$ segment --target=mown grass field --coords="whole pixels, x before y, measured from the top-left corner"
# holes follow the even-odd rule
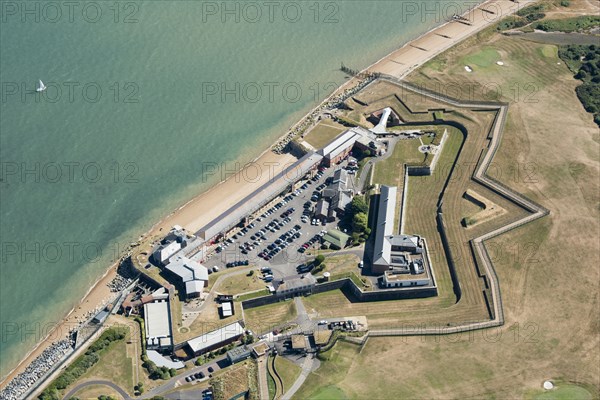
[[[68,392],[73,387],[84,381],[98,379],[107,380],[115,383],[129,393],[133,395],[133,386],[135,385],[133,372],[134,370],[133,359],[133,355],[128,351],[129,341],[134,342],[137,338],[132,337],[132,330],[128,329],[125,339],[112,342],[109,346],[98,353],[100,359],[90,368],[76,381],[69,386],[64,392]],[[83,389],[78,393],[78,397],[91,396],[97,393],[96,397],[102,394],[109,394],[113,393],[112,389],[99,385],[95,385]],[[134,334],[139,333],[135,329]]]
[[[300,374],[302,369],[300,366],[291,361],[279,356],[275,360],[275,367],[277,372],[282,379],[285,391],[289,390]]]
[[[306,136],[304,140],[311,145],[316,149],[320,149],[326,145],[347,128],[340,124],[339,124],[332,120],[328,119],[324,119],[317,124]]]
[[[260,278],[260,274],[255,270],[251,276],[246,275],[250,272],[248,272],[231,276],[223,279],[215,289],[216,290],[221,293],[230,294],[239,294],[265,288],[266,286],[265,282]]]
[[[245,320],[247,328],[257,333],[261,333],[269,331],[286,322],[294,319],[297,315],[296,309],[293,301],[284,301],[276,303],[244,310]]]
[[[556,56],[555,47],[499,35],[491,28],[438,56],[407,79],[430,88],[438,87],[456,97],[506,101],[510,103],[502,144],[493,161],[495,177],[550,209],[551,215],[496,238],[488,244],[500,282],[506,321],[504,326],[495,329],[438,337],[371,338],[360,352],[346,344],[337,345],[333,350],[348,355],[322,364],[322,369],[311,375],[296,398],[311,398],[319,389],[334,385],[351,398],[529,398],[528,394],[564,398],[562,389],[544,394],[540,389],[545,379],[581,382],[594,399],[600,397],[600,371],[599,274],[600,256],[598,248],[599,214],[599,150],[600,136],[591,116],[584,111],[575,94],[576,82],[567,68]],[[457,224],[463,206],[452,197],[462,195],[461,180],[456,178],[449,185],[444,209],[450,236],[467,238]],[[493,47],[506,65],[491,64],[468,73],[463,68],[463,57],[482,57],[486,47]],[[336,307],[355,307],[334,293],[327,300],[311,295],[304,303],[317,302],[333,314]],[[507,215],[469,229],[469,235],[478,235],[516,216],[514,205]],[[502,200],[480,187],[469,182],[469,187],[502,207],[507,206]],[[466,144],[459,161],[470,161],[481,146],[470,147]],[[461,282],[468,282],[468,269],[461,261],[459,268]],[[579,397],[579,389],[566,387],[564,397]],[[424,308],[428,317],[437,316],[435,308]],[[465,299],[479,295],[478,288],[465,294]],[[444,310],[450,316],[461,303]],[[410,222],[412,229],[419,229],[420,222]],[[496,90],[483,92],[482,88],[492,85]],[[570,260],[573,269],[558,260]],[[412,307],[409,300],[398,308]],[[375,304],[364,313],[373,312]],[[464,163],[467,174],[472,170]],[[389,317],[402,318],[401,313]]]

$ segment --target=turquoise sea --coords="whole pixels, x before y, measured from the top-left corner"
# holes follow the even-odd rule
[[[339,69],[341,63],[362,69],[411,39],[444,22],[445,18],[473,3],[449,1],[351,1],[299,2],[101,1],[80,2],[2,1],[0,19],[0,76],[1,86],[0,121],[0,324],[0,376],[4,376],[61,317],[76,304],[127,243],[137,238],[160,218],[215,182],[202,176],[206,164],[252,160],[303,115],[346,79]],[[49,87],[42,95],[34,93],[39,78]]]

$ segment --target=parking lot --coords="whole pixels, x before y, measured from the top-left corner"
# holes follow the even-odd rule
[[[210,269],[232,268],[249,264],[270,268],[272,276],[266,279],[268,281],[300,275],[297,266],[312,262],[313,257],[305,255],[308,250],[320,248],[322,237],[328,229],[336,228],[339,220],[326,223],[313,218],[314,209],[322,191],[333,174],[335,170],[345,166],[345,162],[330,168],[320,168],[314,177],[303,180],[294,186],[299,188],[292,193],[280,196],[258,211],[246,226],[231,231],[227,238],[217,250],[218,254],[205,264]],[[347,186],[353,188],[353,182]]]

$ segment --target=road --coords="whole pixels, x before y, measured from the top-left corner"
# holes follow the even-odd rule
[[[110,381],[106,380],[91,380],[89,381],[83,382],[77,385],[70,390],[64,397],[64,399],[68,399],[72,397],[79,391],[84,388],[88,386],[95,385],[100,385],[107,386],[114,390],[121,396],[126,400],[132,399],[122,388]]]

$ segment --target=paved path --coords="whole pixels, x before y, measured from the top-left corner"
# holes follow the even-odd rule
[[[84,388],[88,386],[95,385],[100,385],[107,386],[116,391],[122,397],[127,400],[131,398],[124,390],[117,385],[110,381],[104,380],[92,380],[84,382],[77,385],[68,392],[64,397],[64,399],[68,399],[72,397],[79,391]]]
[[[267,372],[267,366],[268,358],[264,357],[260,357],[257,361],[258,367],[258,372],[259,394],[259,398],[262,400],[269,400],[269,396]]]
[[[307,354],[307,355],[303,364],[301,373],[297,379],[291,387],[281,398],[283,400],[289,400],[300,388],[304,383],[308,375],[311,371],[313,366],[314,358],[312,354]]]

